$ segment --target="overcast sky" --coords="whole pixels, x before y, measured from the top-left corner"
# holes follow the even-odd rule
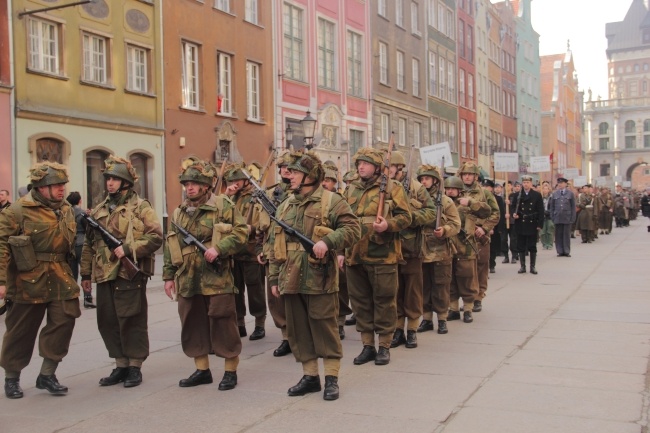
[[[600,95],[607,100],[607,59],[606,55],[607,41],[605,37],[605,26],[607,22],[622,21],[633,0],[532,0],[532,19],[533,27],[540,35],[540,55],[566,53],[568,39],[570,44],[578,77],[579,89],[585,91],[585,98],[588,87],[592,89],[594,100]]]

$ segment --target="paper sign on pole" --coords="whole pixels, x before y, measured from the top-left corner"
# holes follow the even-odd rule
[[[574,179],[578,177],[579,175],[579,169],[577,168],[565,168],[562,173],[565,178],[570,179]]]
[[[587,180],[586,176],[578,176],[580,177],[575,177],[573,180],[573,186],[578,187],[582,186],[586,184],[587,184]]]
[[[631,181],[624,181],[622,184],[623,187],[625,188],[629,188],[633,185],[631,185]]]
[[[618,183],[622,182],[622,176],[614,176],[613,179],[613,181]]]
[[[493,153],[494,165],[494,172],[519,172],[518,153],[504,153]]]
[[[529,172],[537,173],[544,172],[550,172],[551,168],[550,159],[548,155],[546,156],[530,156],[530,165]]]
[[[448,142],[443,142],[438,144],[422,147],[418,150],[420,150],[421,160],[423,164],[429,164],[434,165],[440,167],[442,164],[442,159],[444,156],[445,166],[447,167],[451,166],[453,162],[449,144]]]

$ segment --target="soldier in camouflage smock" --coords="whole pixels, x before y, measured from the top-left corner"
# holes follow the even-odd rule
[[[439,216],[436,211],[436,220],[425,225],[423,229],[423,261],[422,265],[423,279],[423,319],[416,331],[423,332],[434,330],[433,313],[437,314],[438,330],[439,335],[448,333],[447,320],[450,302],[450,287],[452,276],[452,262],[455,249],[452,241],[459,231],[461,226],[461,220],[454,202],[442,192],[438,202],[439,190],[443,187],[438,167],[430,165],[421,165],[417,172],[417,178],[427,190],[434,201],[434,205],[442,210]],[[436,226],[438,217],[440,217],[440,226]]]
[[[406,162],[404,156],[399,152],[392,152],[390,172],[391,178],[401,183],[409,188],[408,195],[412,221],[409,227],[401,231],[399,235],[404,262],[399,264],[398,273],[399,286],[397,296],[397,323],[391,344],[391,348],[397,347],[404,344],[406,348],[417,348],[417,340],[416,333],[423,311],[422,234],[422,226],[434,223],[436,215],[433,202],[426,188],[415,179],[404,180],[406,176],[411,176],[411,173],[404,173]],[[406,336],[404,331],[406,327]]]
[[[464,308],[463,321],[470,324],[473,320],[472,313],[474,303],[478,296],[477,259],[478,244],[475,237],[477,220],[489,217],[491,210],[487,203],[470,196],[465,190],[465,183],[456,176],[445,179],[445,192],[456,204],[461,221],[460,233],[454,239],[456,252],[453,260],[452,279],[450,289],[450,309],[447,320],[460,320],[459,298],[463,299]]]
[[[216,196],[210,192],[215,173],[207,163],[194,161],[184,168],[179,177],[184,186],[187,198],[173,213],[171,221],[188,232],[205,245],[207,249],[203,255],[195,245],[188,245],[176,227],[170,226],[165,244],[163,274],[166,295],[178,300],[178,310],[181,321],[181,342],[184,353],[195,360],[196,371],[186,379],[179,380],[179,387],[190,387],[213,382],[208,355],[211,351],[225,360],[224,375],[218,390],[232,390],[237,384],[237,367],[242,346],[237,325],[235,292],[237,292],[230,264],[230,258],[244,247],[248,238],[248,231],[245,221],[232,202],[223,195]]]
[[[313,251],[310,255],[304,246],[275,222],[271,225],[269,243],[272,247],[270,258],[269,280],[274,296],[282,295],[285,303],[288,338],[296,361],[301,362],[304,374],[299,382],[288,390],[288,396],[298,396],[321,390],[317,358],[323,358],[325,378],[324,400],[336,400],[339,396],[338,376],[342,351],[337,322],[339,302],[338,295],[338,270],[336,252],[352,246],[360,237],[359,223],[346,201],[339,195],[323,189],[321,183],[324,177],[324,170],[316,154],[296,152],[289,166],[292,194],[277,208],[276,217],[314,242]]]
[[[162,244],[162,229],[157,216],[148,200],[140,198],[133,188],[138,176],[130,161],[111,155],[105,162],[104,175],[108,197],[90,212],[90,216],[124,244],[111,251],[98,232],[89,226],[85,238],[80,269],[83,290],[88,294],[91,290],[91,280],[97,283],[96,298],[98,328],[110,356],[115,359],[116,367],[109,376],[100,379],[100,386],[110,386],[124,381],[124,387],[138,386],[142,381],[141,365],[149,354],[148,323],[148,306],[145,285],[154,272],[154,253]],[[130,281],[119,260],[125,256],[137,264],[140,272]]]
[[[56,163],[44,162],[36,165],[30,170],[31,191],[0,213],[0,299],[7,299],[6,329],[0,355],[0,364],[5,370],[5,396],[12,399],[24,397],[19,383],[20,373],[30,362],[38,331],[46,315],[46,323],[39,335],[39,354],[44,360],[35,386],[39,389],[46,389],[54,395],[67,394],[68,388],[58,383],[55,373],[58,365],[67,354],[76,319],[81,315],[78,297],[80,291],[67,262],[68,258],[74,251],[76,225],[72,208],[65,199],[65,185],[68,181],[66,167]]]
[[[356,328],[361,334],[363,349],[360,355],[353,362],[358,365],[374,360],[376,365],[387,365],[390,361],[390,345],[397,321],[396,298],[398,284],[397,263],[402,259],[401,244],[398,237],[399,232],[407,228],[411,222],[409,203],[402,185],[398,182],[389,179],[386,186],[385,205],[381,217],[377,219],[382,169],[385,164],[382,151],[370,148],[361,148],[354,157],[358,177],[349,184],[344,194],[353,212],[359,217],[361,225],[361,240],[352,247],[347,248],[345,260],[348,286],[352,308],[356,316]],[[379,344],[379,352],[375,347],[374,333],[378,334]]]
[[[265,293],[261,278],[261,266],[257,260],[257,243],[255,237],[256,228],[259,224],[260,207],[253,204],[252,197],[253,187],[241,169],[245,169],[244,163],[237,163],[228,167],[225,174],[225,179],[228,184],[225,193],[233,202],[238,211],[245,219],[249,233],[248,241],[243,249],[234,255],[234,263],[233,274],[238,291],[236,297],[238,327],[241,338],[247,335],[244,319],[246,315],[246,297],[248,300],[248,308],[250,313],[255,319],[255,329],[248,339],[256,341],[265,337],[266,304]]]

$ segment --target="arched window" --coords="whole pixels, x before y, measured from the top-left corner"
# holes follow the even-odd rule
[[[86,206],[92,208],[96,207],[106,196],[105,187],[105,182],[102,174],[102,170],[104,167],[104,162],[108,157],[110,153],[100,150],[92,150],[86,154],[86,172],[87,186],[86,184],[87,195]]]
[[[650,148],[650,119],[645,119],[643,125],[643,143],[645,149]]]
[[[37,162],[48,161],[62,164],[64,163],[63,158],[64,143],[60,140],[49,137],[36,139],[36,156]]]
[[[636,148],[636,125],[633,120],[629,120],[625,122],[625,149],[632,149]]]
[[[152,174],[151,159],[148,155],[141,153],[134,153],[130,155],[130,160],[140,179],[134,184],[134,189],[141,198],[152,199]]]
[[[599,135],[604,135],[608,134],[608,132],[609,126],[607,122],[603,122],[599,124]]]

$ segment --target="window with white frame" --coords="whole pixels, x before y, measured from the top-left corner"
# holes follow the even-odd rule
[[[405,85],[404,62],[404,53],[400,51],[397,51],[396,57],[397,85],[398,90],[405,90]]]
[[[438,90],[437,71],[436,62],[437,54],[432,51],[428,51],[429,65],[429,87],[428,91],[429,95],[434,96],[438,96]]]
[[[466,141],[467,131],[467,127],[466,120],[461,118],[460,123],[460,138],[461,156],[463,157],[467,157]]]
[[[449,144],[452,152],[458,152],[458,146],[456,140],[456,127],[455,123],[449,122],[448,126],[449,128]]]
[[[438,3],[438,23],[437,28],[439,32],[446,35],[447,34],[446,17],[446,8],[443,3]]]
[[[83,43],[83,80],[89,82],[100,84],[107,84],[109,75],[109,61],[110,57],[108,52],[109,44],[107,38],[93,34],[84,32],[82,37]]]
[[[247,82],[247,119],[257,121],[261,121],[260,108],[260,65],[252,62],[247,62],[246,66]]]
[[[217,56],[218,84],[218,89],[220,101],[218,108],[218,113],[225,115],[232,115],[233,110],[232,101],[232,56],[228,54],[219,52]]]
[[[230,13],[231,10],[230,5],[230,1],[232,0],[215,0],[215,4],[214,7],[219,10]]]
[[[318,22],[318,85],[325,88],[334,89],[336,84],[334,72],[335,70],[335,24],[319,17]]]
[[[475,158],[475,125],[473,122],[469,122],[468,134],[469,136],[469,157],[473,159]]]
[[[434,28],[437,28],[436,14],[436,1],[438,0],[428,0],[428,9],[427,7],[428,15],[428,25]]]
[[[303,14],[303,10],[289,3],[285,3],[283,11],[283,35],[284,72],[287,77],[298,80],[304,80],[304,63],[303,59],[304,55]]]
[[[183,55],[182,62],[182,104],[183,108],[193,109],[197,110],[200,108],[199,91],[199,46],[189,42],[183,41],[182,46]]]
[[[379,79],[380,83],[388,85],[388,48],[387,44],[380,42],[379,45],[379,64],[380,74]]]
[[[440,142],[444,142],[449,141],[448,130],[448,122],[444,120],[441,119],[439,125],[440,129],[439,132]]]
[[[430,136],[431,144],[437,144],[440,142],[439,137],[439,130],[438,128],[439,122],[438,118],[431,118],[430,123]]]
[[[465,25],[463,20],[459,20],[458,25],[458,53],[459,57],[464,58],[465,58],[465,40],[464,33]]]
[[[415,121],[413,125],[414,125],[413,130],[413,143],[411,143],[417,147],[417,148],[421,147],[422,127],[422,126],[421,122],[419,122]]]
[[[387,4],[386,0],[378,0],[377,5],[378,3],[378,14],[383,17],[386,17],[387,15]]]
[[[363,46],[362,35],[349,31],[347,33],[348,79],[348,94],[359,97],[363,96],[363,72],[362,68]]]
[[[249,22],[254,24],[258,24],[259,20],[258,0],[245,0],[245,20]]]
[[[439,73],[438,77],[439,81],[439,95],[438,95],[440,99],[446,100],[447,96],[446,75],[446,59],[439,55],[438,61],[439,65]]]
[[[468,106],[470,109],[474,109],[474,79],[473,75],[468,73],[467,76],[467,102]]]
[[[462,107],[466,107],[465,85],[465,72],[462,68],[459,71],[459,100],[458,105]]]
[[[382,142],[389,142],[390,130],[390,115],[385,113],[381,113],[380,118],[380,135],[379,140]]]
[[[396,19],[395,20],[397,25],[401,27],[404,27],[404,11],[403,0],[395,0],[395,5],[396,9],[395,11],[396,15]]]
[[[364,147],[364,140],[363,136],[365,131],[350,129],[349,132],[349,147],[350,155],[354,155],[360,148]]]
[[[149,66],[150,50],[145,48],[129,44],[127,47],[127,90],[143,93],[149,92]]]
[[[455,73],[455,65],[451,62],[447,62],[448,82],[448,86],[449,90],[448,95],[448,101],[455,104],[457,100],[456,90]]]
[[[60,72],[59,68],[61,55],[59,42],[60,36],[60,25],[53,22],[37,19],[30,17],[27,22],[29,43],[28,44],[29,54],[28,67],[33,70],[58,75]]]
[[[412,1],[411,4],[411,29],[412,33],[416,35],[420,35],[421,33],[419,27],[419,7],[418,3]]]
[[[412,59],[412,94],[417,97],[421,96],[420,95],[420,63],[418,59]]]
[[[450,39],[455,40],[456,36],[455,35],[455,15],[454,11],[450,9],[446,9],[447,21],[447,32],[446,34]]]
[[[398,145],[403,146],[407,145],[406,144],[407,124],[407,119],[399,117],[398,122]]]

